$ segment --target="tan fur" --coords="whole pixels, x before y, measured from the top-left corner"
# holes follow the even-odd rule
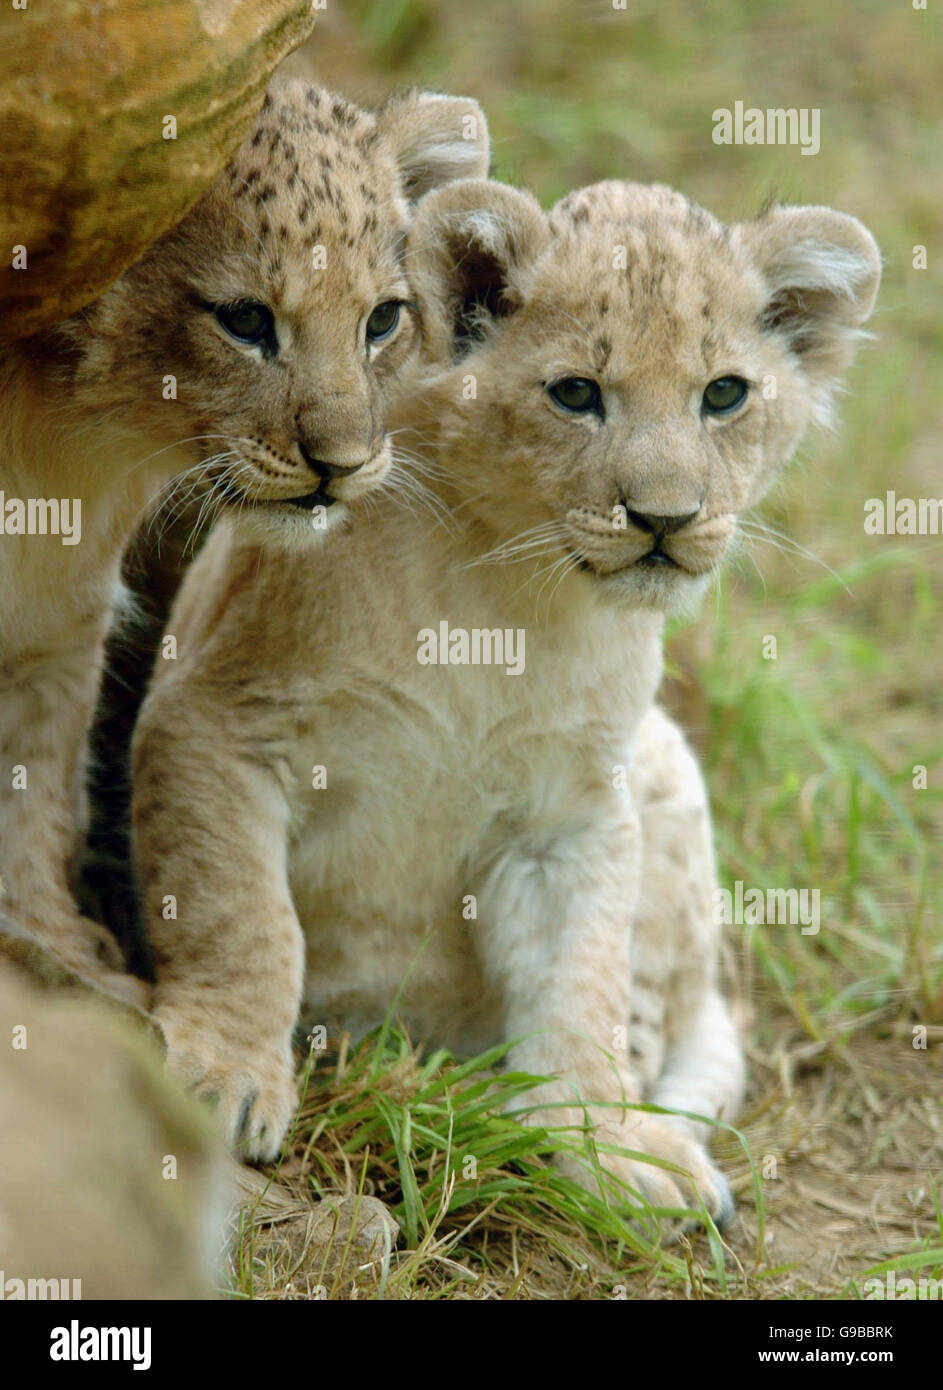
[[[69,884],[82,749],[101,669],[103,640],[117,594],[120,554],[147,507],[171,478],[179,505],[202,488],[204,518],[223,505],[235,506],[262,532],[312,538],[312,516],[287,500],[317,493],[326,524],[344,520],[346,503],[384,482],[393,457],[384,424],[393,382],[417,343],[415,312],[406,308],[390,341],[367,345],[364,325],[377,304],[411,300],[402,252],[412,199],[446,179],[487,169],[487,127],[476,103],[426,94],[407,95],[372,114],[301,82],[274,85],[252,135],[192,212],[94,304],[54,330],[9,348],[0,359],[0,487],[7,499],[78,498],[81,502],[81,542],[65,547],[58,536],[0,535],[0,870],[4,910],[72,967],[136,998],[141,985],[102,964],[107,935],[75,911]],[[278,354],[232,340],[213,313],[213,306],[248,299],[262,302],[274,312]],[[13,789],[13,768],[26,768],[27,789]],[[324,251],[325,269],[315,269],[314,254]],[[331,480],[330,467],[350,473]]]
[[[427,481],[448,511],[440,525],[404,507],[384,505],[310,558],[258,546],[228,522],[218,529],[189,577],[171,624],[181,650],[148,697],[136,737],[135,839],[139,874],[158,959],[156,1007],[176,1074],[217,1101],[226,1133],[255,1158],[275,1155],[294,1106],[290,1033],[297,1019],[362,1030],[380,1021],[391,1003],[416,1036],[466,1051],[513,1038],[510,1065],[559,1079],[533,1093],[531,1118],[555,1126],[593,1121],[597,1138],[651,1155],[655,1163],[604,1153],[605,1167],[656,1204],[675,1206],[696,1197],[720,1220],[730,1212],[725,1183],[706,1155],[702,1122],[623,1108],[644,1099],[710,1119],[735,1113],[744,1079],[740,1045],[717,982],[718,930],[712,919],[713,857],[704,783],[677,729],[656,708],[664,612],[698,595],[734,537],[737,516],[759,496],[812,421],[821,418],[878,286],[878,251],[860,223],[823,209],[785,209],[730,229],[668,190],[612,182],[581,191],[545,215],[531,198],[500,185],[466,182],[427,197],[410,236],[410,269],[422,310],[427,363],[398,412]],[[524,629],[527,664],[516,676],[495,665],[421,665],[421,634],[445,621],[454,629]],[[612,522],[616,510],[690,518],[662,542],[677,567],[639,565],[653,535]],[[567,415],[546,391],[563,376],[593,377],[601,386],[604,414]],[[744,405],[730,417],[705,417],[700,402],[708,382],[734,372],[754,383]],[[778,393],[766,399],[758,384],[774,375]]]
[[[0,1259],[8,1299],[14,1296],[10,1279],[70,1280],[72,1298],[120,1300],[213,1298],[219,1285],[231,1202],[226,1155],[205,1116],[168,1078],[157,1049],[121,1020],[112,1006],[106,1009],[77,994],[67,998],[38,992],[19,971],[0,962],[0,1027],[5,1041],[0,1063],[0,1130],[8,1140],[0,1175]],[[58,1297],[70,1297],[69,1286]]]

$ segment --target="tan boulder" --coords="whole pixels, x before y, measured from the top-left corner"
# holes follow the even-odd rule
[[[186,1299],[214,1297],[219,1289],[232,1200],[227,1181],[227,1161],[208,1116],[165,1075],[159,1049],[135,1027],[79,991],[69,995],[37,990],[15,967],[0,962],[0,1126],[5,1154],[0,1169],[0,1262],[6,1297],[80,1297],[84,1299]],[[43,1281],[55,1281],[56,1293]]]
[[[0,11],[0,344],[30,334],[76,311],[101,293],[149,244],[183,217],[248,133],[272,71],[309,33],[315,17],[312,0],[123,0],[56,0],[55,5],[6,0]]]

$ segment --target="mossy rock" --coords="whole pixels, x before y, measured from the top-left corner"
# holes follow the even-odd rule
[[[81,308],[104,290],[159,236],[176,224],[207,187],[248,132],[276,64],[308,35],[314,19],[312,0],[100,0],[19,0],[21,10],[8,1],[0,9],[4,78],[0,88],[0,262],[3,266],[0,343],[30,334]]]

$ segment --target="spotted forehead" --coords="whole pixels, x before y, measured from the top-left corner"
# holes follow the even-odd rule
[[[751,327],[760,306],[758,281],[733,240],[731,229],[673,190],[639,185],[604,184],[572,194],[556,206],[550,216],[551,239],[541,280],[570,283],[572,303],[566,306],[591,336],[595,365],[602,370],[616,354],[657,356],[687,363],[694,372],[721,353],[743,346],[744,329]]]
[[[284,291],[294,267],[308,266],[318,247],[324,247],[338,274],[331,281],[339,291],[350,287],[339,281],[349,277],[353,264],[373,277],[398,266],[407,222],[399,175],[393,157],[380,137],[374,116],[327,92],[301,85],[284,93],[267,95],[254,132],[237,153],[223,175],[226,197],[232,211],[230,234],[245,247],[264,251],[266,266]]]

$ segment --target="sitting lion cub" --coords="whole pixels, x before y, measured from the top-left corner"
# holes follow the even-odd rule
[[[443,503],[444,523],[388,505],[311,555],[266,549],[226,521],[192,569],[171,623],[180,654],[148,696],[135,744],[137,865],[158,960],[156,1007],[176,1073],[217,1102],[229,1137],[257,1160],[276,1156],[295,1104],[291,1039],[296,1020],[365,1030],[381,1019],[399,989],[397,1012],[415,1036],[467,1051],[514,1038],[510,1065],[555,1078],[534,1092],[531,1119],[555,1126],[595,1124],[604,1167],[657,1206],[703,1205],[720,1222],[731,1212],[728,1188],[706,1154],[706,1124],[628,1107],[643,1100],[710,1118],[734,1115],[744,1079],[740,1045],[717,983],[718,933],[710,913],[715,872],[702,778],[677,729],[653,705],[661,674],[664,613],[701,594],[736,535],[738,515],[759,497],[812,422],[823,422],[879,283],[879,251],[859,221],[823,208],[782,208],[729,228],[669,189],[609,181],[573,194],[546,215],[531,197],[496,183],[466,181],[430,194],[420,204],[407,251],[425,332],[426,365],[400,415],[423,477]]]
[[[393,450],[386,432],[387,402],[419,336],[401,250],[413,203],[420,194],[454,177],[487,172],[487,129],[480,107],[464,99],[416,92],[369,113],[309,84],[275,79],[251,135],[193,209],[96,301],[70,320],[0,352],[0,533],[0,914],[42,943],[62,963],[126,998],[141,999],[144,986],[107,965],[108,934],[77,911],[72,894],[84,747],[103,664],[103,644],[119,591],[121,553],[148,509],[171,485],[174,504],[202,496],[201,520],[222,506],[240,511],[257,528],[312,542],[389,473]],[[60,502],[71,532],[59,535]]]

